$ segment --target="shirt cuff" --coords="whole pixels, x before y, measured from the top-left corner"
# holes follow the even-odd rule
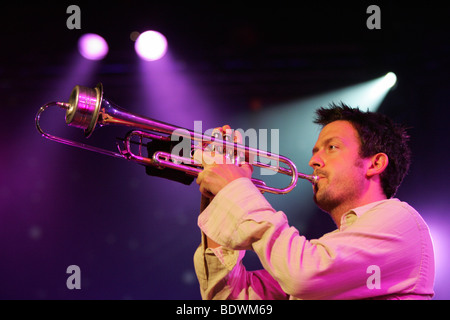
[[[239,229],[244,220],[251,220],[255,222],[267,221],[267,214],[275,213],[275,211],[249,178],[240,178],[233,181],[223,188],[214,198],[205,210],[199,216],[198,221],[198,225],[205,235],[217,243],[227,248],[238,250],[247,250],[251,249],[251,240],[245,238],[252,234],[247,232],[241,233],[245,230]]]
[[[213,253],[218,259],[223,266],[229,271],[230,271],[243,259],[245,255],[245,251],[235,250],[230,249],[220,246],[216,248],[207,248],[205,253],[206,255],[209,251]]]
[[[207,257],[214,256],[218,259],[222,266],[223,266],[229,271],[231,271],[237,263],[238,263],[243,259],[245,255],[245,251],[240,251],[234,250],[221,246],[215,248],[211,248],[207,247],[206,242],[206,237],[204,233],[202,233],[202,241],[200,246],[199,251],[204,252],[204,256]]]

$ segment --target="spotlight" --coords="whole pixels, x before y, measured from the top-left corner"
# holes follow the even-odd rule
[[[395,73],[391,72],[388,72],[384,77],[383,81],[387,89],[392,88],[395,84],[397,81],[397,77]]]
[[[385,75],[373,81],[370,85],[370,89],[368,93],[365,98],[365,100],[370,100],[374,103],[376,101],[378,106],[390,90],[397,82],[397,77],[394,72],[390,72]]]
[[[107,54],[109,50],[108,45],[104,38],[96,34],[88,33],[81,36],[78,42],[78,48],[81,55],[85,58],[89,60],[100,60],[104,58]]]
[[[135,49],[140,58],[144,60],[150,61],[154,61],[162,58],[165,54],[167,50],[167,41],[165,37],[160,32],[150,30],[140,34],[135,43]]]

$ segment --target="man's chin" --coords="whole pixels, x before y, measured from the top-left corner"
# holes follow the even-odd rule
[[[331,199],[327,199],[324,195],[317,192],[315,193],[314,194],[313,199],[317,206],[323,211],[329,213],[336,207],[337,203]]]

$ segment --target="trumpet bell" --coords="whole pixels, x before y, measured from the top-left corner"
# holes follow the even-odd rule
[[[65,120],[68,125],[82,129],[83,129],[86,137],[90,137],[96,127],[103,98],[103,87],[100,82],[94,89],[80,86],[79,85],[75,86],[71,93],[69,100],[69,107],[66,112]]]

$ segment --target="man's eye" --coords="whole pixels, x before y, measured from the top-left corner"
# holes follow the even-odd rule
[[[334,150],[338,148],[336,145],[329,145],[328,149],[330,150]]]

